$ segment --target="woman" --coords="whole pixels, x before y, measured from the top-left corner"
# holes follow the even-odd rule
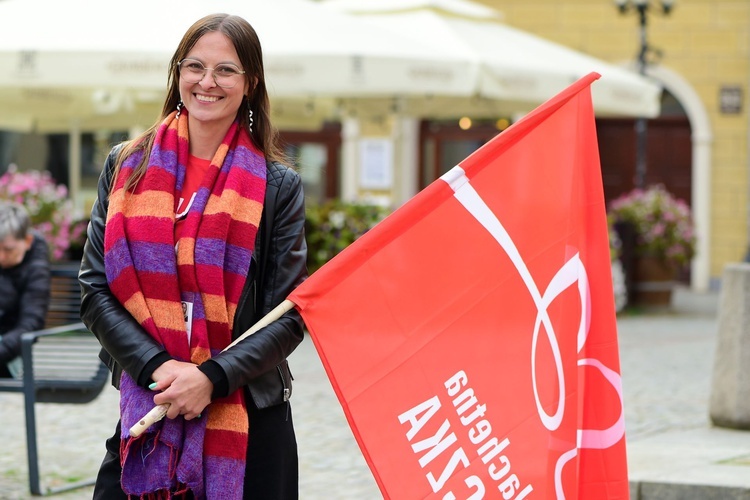
[[[199,20],[187,30],[170,63],[167,96],[160,120],[140,136],[110,152],[101,177],[79,276],[82,288],[82,319],[103,345],[102,357],[113,370],[113,382],[120,390],[121,419],[114,436],[107,443],[107,452],[98,476],[94,497],[107,499],[139,496],[213,498],[298,498],[297,451],[290,410],[291,378],[286,358],[303,339],[302,319],[294,310],[226,351],[221,350],[279,303],[305,278],[304,202],[300,176],[281,164],[275,131],[271,125],[260,43],[252,27],[240,17],[217,13]],[[128,429],[156,404],[169,404],[167,416],[138,438],[129,438]]]

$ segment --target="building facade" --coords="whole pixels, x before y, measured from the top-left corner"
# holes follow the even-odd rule
[[[646,184],[661,183],[692,206],[698,234],[698,249],[690,273],[690,285],[699,290],[717,286],[725,264],[746,259],[750,230],[749,204],[750,118],[747,101],[750,90],[750,2],[746,0],[675,0],[668,16],[660,13],[661,0],[652,0],[647,19],[647,74],[664,87],[661,116],[648,121]],[[273,118],[305,181],[309,204],[334,197],[371,201],[398,206],[532,108],[492,111],[487,102],[423,100],[418,107],[394,96],[355,105],[340,98],[328,112],[321,112],[316,101],[272,102]],[[501,12],[504,23],[613,64],[635,67],[640,49],[639,19],[633,11],[621,14],[613,0],[476,0]],[[104,158],[112,144],[147,127],[158,111],[159,99],[153,99],[154,108],[140,112],[139,119],[118,127],[90,127],[76,132],[0,134],[0,168],[13,161],[23,169],[48,169],[63,183],[67,183],[82,209],[87,210],[95,195],[94,186]],[[634,118],[596,117],[606,196],[608,200],[633,188],[636,141]],[[80,169],[71,170],[68,158],[80,157]],[[501,46],[498,51],[515,51],[513,46]]]
[[[746,0],[674,0],[671,11],[665,16],[661,11],[662,0],[651,0],[647,20],[647,74],[662,84],[672,99],[663,106],[662,116],[650,124],[649,131],[658,133],[658,126],[683,114],[689,129],[689,152],[677,133],[656,138],[649,136],[649,147],[663,149],[661,156],[657,151],[655,161],[667,163],[675,157],[685,157],[681,165],[649,165],[655,177],[647,178],[647,182],[664,182],[678,192],[689,181],[689,198],[699,230],[698,261],[702,261],[702,268],[693,267],[694,286],[700,289],[717,283],[726,264],[744,260],[748,251],[748,216],[750,115],[748,111],[748,93],[750,89],[750,3]],[[614,0],[481,0],[485,4],[502,11],[506,23],[613,63],[634,65],[641,49],[639,19],[634,10],[621,14]],[[609,152],[602,149],[603,168]],[[682,110],[674,113],[670,102]],[[632,140],[632,135],[622,134],[624,139]],[[687,172],[673,172],[681,168]]]

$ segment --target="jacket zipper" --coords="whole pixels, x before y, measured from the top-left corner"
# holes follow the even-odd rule
[[[286,402],[290,399],[291,391],[287,386],[285,379],[283,375],[283,371],[281,367],[281,365],[277,365],[276,367],[282,382],[283,392],[283,401]]]

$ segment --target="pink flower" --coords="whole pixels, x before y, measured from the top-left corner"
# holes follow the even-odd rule
[[[62,258],[72,242],[80,243],[85,236],[85,223],[81,224],[82,218],[68,197],[68,191],[65,186],[56,184],[49,172],[32,171],[19,173],[17,165],[10,165],[6,173],[0,177],[0,199],[9,199],[25,206],[29,213],[34,227],[44,236],[50,246],[51,258],[56,260]],[[82,225],[84,229],[77,228]]]
[[[636,232],[636,253],[654,255],[678,264],[686,264],[695,253],[695,237],[690,207],[682,200],[675,199],[662,185],[655,185],[644,190],[636,189],[612,201],[606,218],[611,225],[620,222],[631,224]]]

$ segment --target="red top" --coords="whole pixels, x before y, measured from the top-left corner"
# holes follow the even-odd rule
[[[175,227],[175,234],[176,240],[180,239],[183,222],[195,198],[212,160],[208,160],[189,155],[182,190],[175,193],[178,200],[177,207],[175,211],[176,222]]]

